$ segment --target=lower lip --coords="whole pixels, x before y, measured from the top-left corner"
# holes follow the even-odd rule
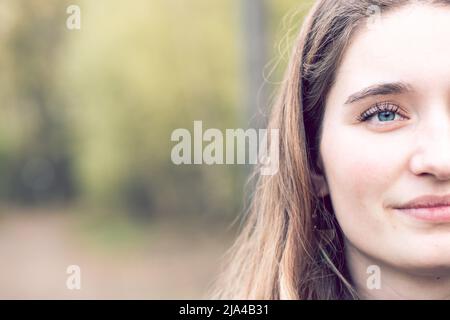
[[[396,209],[404,214],[405,214],[418,219],[431,222],[450,222],[450,206],[442,206],[438,207],[419,208],[405,209]]]

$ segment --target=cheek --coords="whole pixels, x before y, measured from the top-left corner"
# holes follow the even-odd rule
[[[383,219],[383,205],[386,192],[391,189],[396,178],[401,172],[402,160],[399,156],[399,152],[394,152],[395,146],[391,143],[386,143],[386,137],[382,138],[372,133],[363,134],[354,128],[348,129],[341,127],[324,132],[321,143],[321,152],[330,193],[335,213],[344,230],[344,225],[366,224],[376,228],[376,221]]]

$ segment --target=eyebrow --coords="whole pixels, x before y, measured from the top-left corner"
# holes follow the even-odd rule
[[[382,83],[373,85],[363,89],[349,96],[344,104],[350,104],[368,97],[382,95],[399,94],[412,91],[412,86],[403,82],[394,82],[392,83]]]

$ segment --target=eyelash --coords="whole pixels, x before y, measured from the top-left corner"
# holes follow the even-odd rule
[[[398,114],[403,118],[407,118],[398,112],[401,108],[398,106],[390,102],[379,102],[364,112],[359,116],[358,115],[357,119],[359,122],[363,122],[367,121],[373,117],[373,116],[378,114],[382,112],[392,112]]]

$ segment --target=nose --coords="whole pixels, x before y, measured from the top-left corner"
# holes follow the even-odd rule
[[[446,112],[444,117],[440,114],[440,118],[436,118],[420,130],[418,132],[417,142],[415,152],[411,159],[410,166],[413,173],[417,175],[431,175],[440,181],[450,180],[450,115]]]

